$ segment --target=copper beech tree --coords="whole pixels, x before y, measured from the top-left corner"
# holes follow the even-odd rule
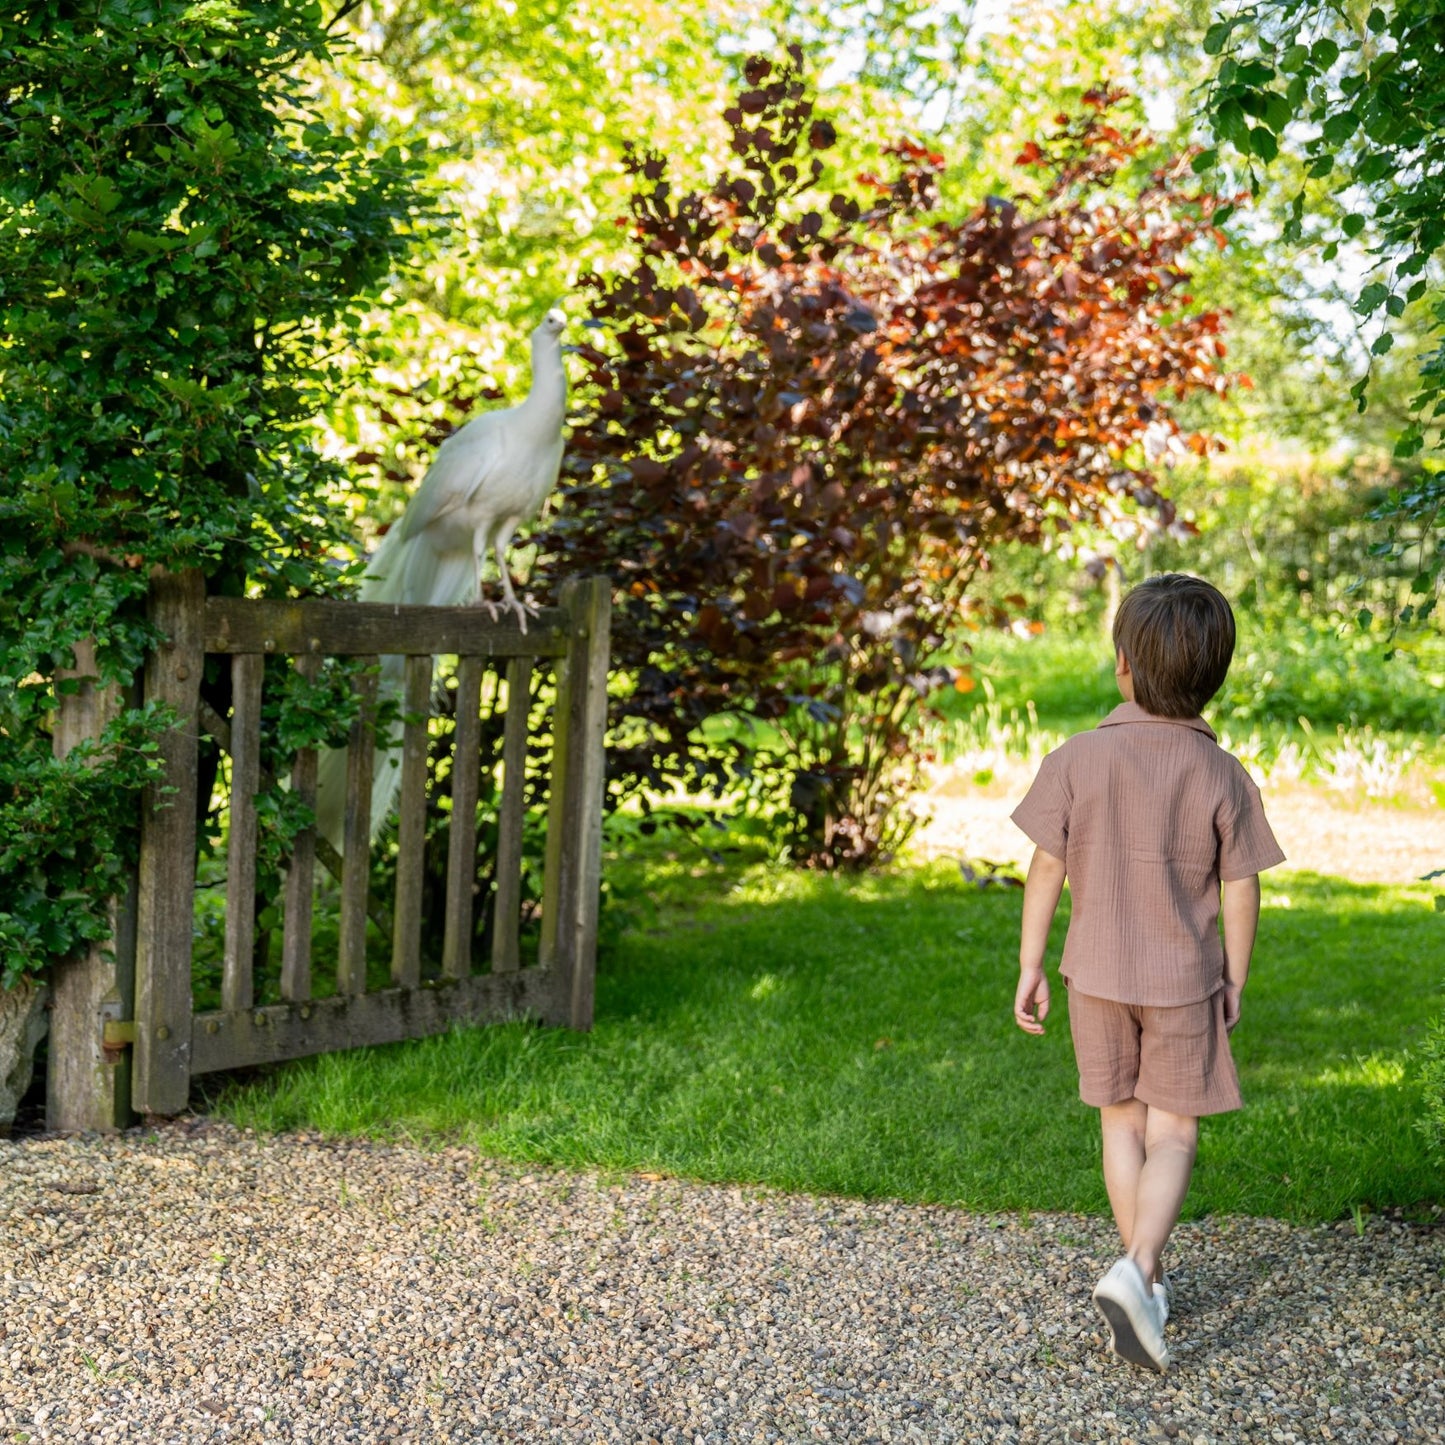
[[[609,275],[588,277],[591,334],[568,453],[566,498],[544,538],[537,582],[601,570],[616,580],[615,661],[629,682],[615,695],[609,775],[615,793],[686,786],[724,792],[745,785],[789,810],[798,856],[823,867],[864,863],[889,850],[906,826],[894,804],[915,778],[917,723],[931,693],[957,677],[937,661],[957,639],[961,604],[993,546],[1138,509],[1156,526],[1181,526],[1143,461],[1144,443],[1177,436],[1197,452],[1214,444],[1199,434],[1183,438],[1169,408],[1188,392],[1225,388],[1219,314],[1191,311],[1185,254],[1199,240],[1220,241],[1187,162],[1148,171],[1144,137],[1114,124],[1115,94],[1096,93],[1019,158],[1041,178],[1036,196],[989,200],[959,224],[934,214],[942,157],[908,141],[890,147],[893,173],[824,186],[833,125],[814,111],[795,48],[786,66],[750,59],[745,90],[727,113],[736,165],[707,191],[674,194],[662,155],[634,153],[625,260]]]

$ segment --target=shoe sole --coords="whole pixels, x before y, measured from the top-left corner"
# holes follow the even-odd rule
[[[1155,1358],[1141,1340],[1127,1310],[1121,1302],[1096,1292],[1093,1299],[1111,1332],[1111,1348],[1116,1355],[1130,1363],[1162,1373],[1166,1370],[1168,1362],[1167,1350],[1162,1360]]]

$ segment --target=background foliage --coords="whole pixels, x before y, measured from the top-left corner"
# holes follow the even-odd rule
[[[597,343],[583,348],[588,383],[568,453],[576,484],[543,542],[540,575],[603,569],[619,579],[618,662],[635,682],[616,702],[615,788],[694,789],[724,769],[722,750],[698,757],[697,730],[728,714],[740,769],[792,816],[795,856],[824,865],[868,863],[898,839],[897,800],[915,784],[917,712],[931,692],[958,679],[941,661],[974,574],[1003,539],[1030,541],[1142,507],[1160,532],[1175,520],[1142,456],[1145,443],[1186,445],[1170,412],[1179,396],[1226,386],[1215,346],[1221,318],[1183,304],[1189,249],[1208,232],[1213,199],[1180,182],[1188,168],[1140,165],[1147,139],[1115,127],[1109,93],[1089,92],[1081,114],[1023,151],[1035,183],[1015,200],[992,199],[955,223],[938,217],[937,178],[944,157],[907,141],[893,145],[889,169],[842,186],[824,184],[836,128],[816,114],[795,53],[787,69],[754,57],[728,119],[735,163],[704,192],[679,192],[656,152],[633,157],[632,254],[605,277],[589,278]],[[1187,447],[1207,453],[1210,440],[1193,433]],[[761,721],[768,746],[747,748]]]
[[[1261,172],[1287,147],[1299,154],[1306,179],[1327,183],[1344,197],[1346,209],[1319,256],[1327,264],[1358,238],[1368,259],[1353,310],[1361,317],[1382,319],[1369,348],[1371,359],[1391,353],[1410,308],[1431,339],[1416,358],[1417,385],[1393,451],[1407,463],[1429,448],[1437,454],[1411,467],[1379,513],[1390,529],[1383,550],[1403,559],[1415,548],[1415,571],[1398,619],[1404,624],[1428,619],[1438,603],[1445,549],[1436,526],[1445,497],[1439,418],[1445,411],[1445,296],[1437,266],[1445,239],[1445,178],[1436,161],[1445,131],[1445,47],[1441,43],[1442,12],[1437,0],[1401,0],[1369,7],[1346,0],[1264,0],[1223,13],[1204,34],[1204,51],[1220,58],[1208,95],[1209,116],[1219,143],[1241,158],[1256,194],[1262,183]],[[1287,243],[1303,241],[1312,198],[1306,183],[1296,182],[1282,236]],[[1370,375],[1367,369],[1350,390],[1364,410]],[[1202,171],[1216,164],[1220,151],[1210,149],[1197,158]]]

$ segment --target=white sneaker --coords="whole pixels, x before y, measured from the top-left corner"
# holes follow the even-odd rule
[[[1160,1312],[1160,1324],[1161,1330],[1170,1318],[1172,1303],[1172,1282],[1166,1271],[1160,1281],[1154,1282],[1152,1286],[1152,1294]]]
[[[1163,1372],[1168,1367],[1168,1352],[1163,1339],[1161,1310],[1153,1292],[1136,1264],[1128,1256],[1118,1259],[1093,1290],[1093,1299],[1110,1330],[1112,1352],[1131,1363]]]

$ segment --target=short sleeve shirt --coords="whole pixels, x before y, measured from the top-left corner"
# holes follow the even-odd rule
[[[1061,971],[1079,992],[1135,1005],[1173,1007],[1206,999],[1223,985],[1223,951],[1218,929],[1221,881],[1238,880],[1280,863],[1285,858],[1266,820],[1258,789],[1238,760],[1218,746],[1214,733],[1201,718],[1167,719],[1126,701],[1093,730],[1072,737],[1044,759],[1033,785],[1011,818],[1040,847],[1065,863],[1073,904]]]

